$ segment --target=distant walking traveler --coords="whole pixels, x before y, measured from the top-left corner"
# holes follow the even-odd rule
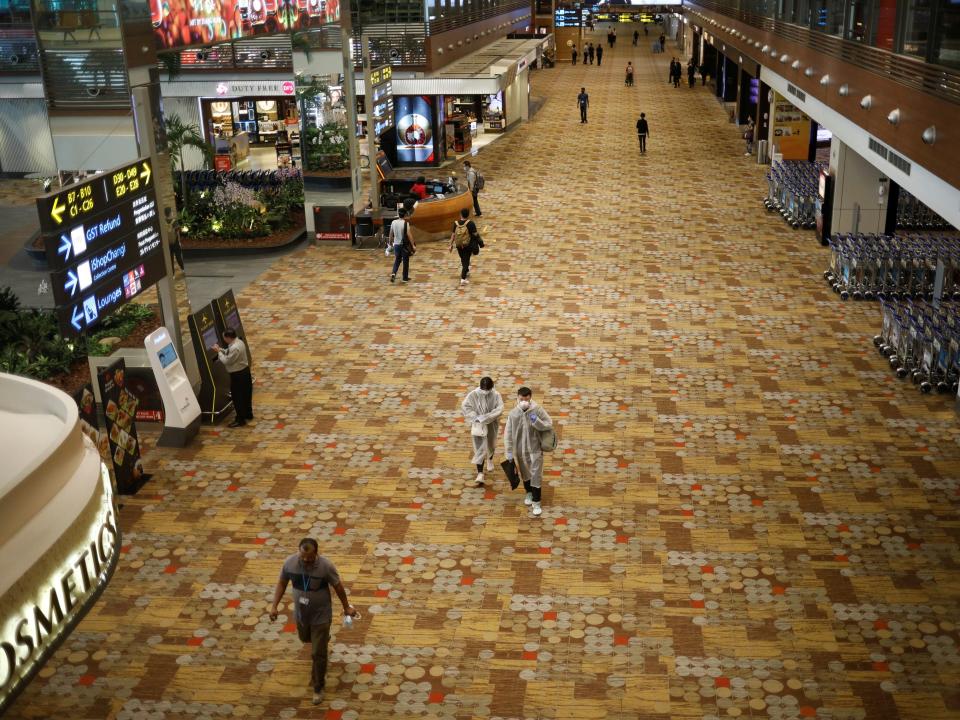
[[[479,218],[482,214],[478,202],[478,195],[483,186],[483,183],[480,178],[480,174],[473,168],[470,161],[464,161],[463,165],[465,170],[467,186],[471,193],[473,202],[475,216]]]
[[[298,553],[289,556],[284,562],[275,588],[273,602],[268,616],[275,622],[279,613],[279,606],[288,584],[293,584],[294,617],[299,640],[312,646],[312,663],[311,682],[313,689],[312,701],[315,706],[321,702],[324,689],[332,614],[331,587],[342,604],[344,616],[357,617],[357,611],[349,602],[337,570],[330,560],[318,554],[318,542],[312,538],[305,538],[299,542]]]
[[[635,30],[633,34],[633,45],[636,46],[638,45],[639,34],[639,30]],[[644,27],[646,31],[646,27],[644,26]]]
[[[474,451],[472,460],[478,472],[474,483],[478,487],[484,485],[484,462],[488,472],[494,469],[493,461],[499,428],[499,421],[504,408],[502,397],[494,388],[494,381],[489,377],[483,377],[480,381],[479,388],[472,389],[463,400],[461,407],[466,422],[470,425]]]
[[[571,50],[572,60],[572,64],[575,65],[577,64],[578,53],[577,46],[573,45]]]
[[[401,265],[403,270],[402,281],[409,282],[409,260],[416,247],[409,229],[409,224],[406,218],[407,210],[401,207],[398,211],[398,216],[391,224],[390,229],[393,251],[395,257],[389,282],[395,282],[397,272]]]
[[[665,50],[665,35],[661,34],[659,37],[660,52],[663,53]]]
[[[646,150],[646,141],[649,131],[647,120],[645,118],[645,113],[641,113],[640,117],[637,121],[636,126],[641,154],[645,154]]]
[[[247,350],[243,341],[239,339],[234,329],[229,328],[221,334],[227,347],[222,347],[217,343],[210,348],[218,354],[218,358],[229,374],[230,380],[231,398],[234,406],[235,416],[234,421],[230,423],[229,427],[241,427],[246,425],[246,420],[253,420],[252,403],[252,377],[248,362]]]
[[[585,90],[585,87],[582,87],[580,92],[577,97],[577,101],[581,117],[581,123],[587,123],[587,112],[589,104],[589,97]]]
[[[750,118],[746,129],[743,135],[745,143],[745,156],[752,155],[754,139],[754,131],[755,129],[753,119]]]
[[[593,64],[595,52],[595,49],[593,43],[589,43],[587,51],[582,62],[586,65],[589,59],[589,64]]]
[[[625,84],[628,86],[633,86],[634,82],[634,68],[629,60],[625,69]]]
[[[460,218],[454,222],[449,247],[450,252],[456,247],[461,262],[461,274],[460,285],[462,286],[468,283],[468,276],[470,272],[470,265],[474,243],[478,233],[475,223],[469,219],[469,208],[462,208]]]
[[[596,50],[596,56],[598,68],[602,62],[603,50],[602,45],[598,44]]]
[[[688,84],[690,88],[694,88],[696,83],[696,67],[692,61],[690,61],[687,66]]]

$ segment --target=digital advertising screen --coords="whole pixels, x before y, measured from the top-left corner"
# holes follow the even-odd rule
[[[432,105],[430,96],[395,96],[397,151],[398,161],[402,163],[429,163],[434,161],[434,131],[432,125]]]
[[[204,45],[262,35],[286,32],[337,23],[340,19],[340,0],[149,0],[156,47],[159,51]]]

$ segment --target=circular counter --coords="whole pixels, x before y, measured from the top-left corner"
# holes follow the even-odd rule
[[[4,461],[0,474],[0,715],[89,609],[112,576],[117,560],[120,538],[111,478],[95,447],[81,432],[76,402],[66,394],[40,382],[0,373],[0,456]]]

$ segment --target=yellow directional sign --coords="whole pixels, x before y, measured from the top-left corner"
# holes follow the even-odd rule
[[[142,170],[140,173],[140,178],[143,182],[144,185],[149,185],[152,175],[152,170],[149,163],[145,160],[142,164]]]
[[[51,208],[50,215],[57,224],[62,223],[62,218],[63,214],[66,209],[66,205],[60,204],[59,197],[55,197]]]

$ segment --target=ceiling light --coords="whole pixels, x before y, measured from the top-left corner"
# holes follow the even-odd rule
[[[794,70],[798,70],[801,66],[801,64],[799,60],[794,60],[794,61],[791,65],[791,66]]]
[[[922,134],[922,138],[923,142],[929,145],[933,145],[936,141],[936,130],[935,126],[930,126],[924,130]]]
[[[808,67],[804,72],[804,74],[808,77],[812,77],[814,74],[814,70],[812,67]]]
[[[820,83],[823,86],[828,86],[830,83],[830,78],[829,74],[826,74],[821,78]]]
[[[789,56],[785,53],[781,55],[779,59],[781,63],[786,63],[789,58]]]
[[[868,94],[861,99],[860,104],[861,108],[866,109],[871,109],[873,101],[872,95]]]
[[[768,52],[769,48],[769,45],[763,45],[762,48],[762,52],[764,53]],[[757,44],[758,47],[760,45],[759,40],[756,44]]]
[[[841,96],[845,97],[849,95],[850,89],[848,84],[843,84],[838,88],[838,92]]]
[[[887,119],[892,125],[897,126],[900,124],[901,114],[899,108],[897,108],[888,113]]]

